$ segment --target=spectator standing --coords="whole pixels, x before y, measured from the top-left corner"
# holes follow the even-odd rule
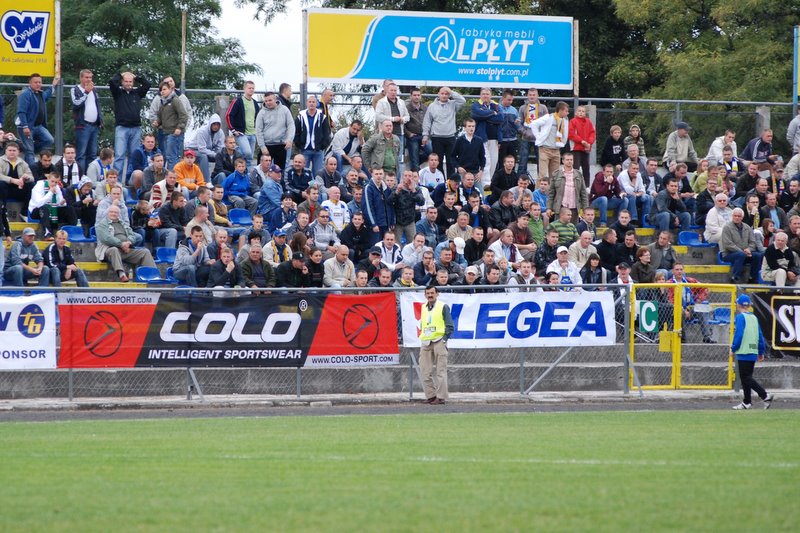
[[[732,408],[736,410],[745,410],[752,408],[751,397],[752,391],[755,391],[764,403],[764,409],[769,409],[773,400],[773,395],[768,393],[753,377],[755,362],[763,360],[766,349],[766,342],[757,319],[751,310],[752,302],[748,295],[742,294],[736,299],[738,313],[734,322],[734,335],[731,347],[731,355],[736,357],[738,371],[742,386],[743,394],[743,401]]]
[[[75,128],[75,141],[78,165],[85,170],[87,162],[94,160],[97,150],[99,132],[103,127],[103,118],[99,98],[93,84],[93,72],[88,69],[82,69],[79,75],[79,84],[71,89],[72,112]]]
[[[426,144],[430,138],[432,145],[432,151],[438,155],[445,176],[448,176],[456,171],[457,166],[453,160],[453,152],[456,140],[456,114],[467,101],[458,93],[445,86],[439,89],[437,99],[429,105],[423,120],[423,134],[422,145]]]
[[[114,103],[115,131],[114,152],[116,156],[113,164],[120,176],[124,176],[125,159],[131,156],[141,142],[141,104],[151,86],[149,81],[144,76],[135,76],[132,72],[117,73],[109,82],[110,89]]]
[[[240,153],[246,162],[248,170],[252,165],[256,142],[256,120],[260,107],[253,97],[255,90],[255,83],[249,80],[244,83],[242,96],[235,99],[230,104],[226,113],[226,118],[229,134],[234,137]]]
[[[45,149],[52,150],[54,141],[53,137],[47,128],[47,112],[46,105],[47,101],[52,95],[54,88],[61,82],[59,77],[54,78],[52,86],[46,90],[42,92],[42,77],[34,72],[29,78],[29,85],[20,93],[17,103],[17,111],[15,121],[17,128],[18,138],[24,152],[24,158],[29,166],[33,166],[36,154]]]
[[[589,158],[591,151],[591,147],[596,143],[596,133],[594,125],[586,115],[586,110],[585,106],[578,106],[575,111],[575,117],[569,123],[569,140],[573,142],[572,150],[575,160],[575,166],[581,169],[585,182],[586,187],[590,187],[590,163]]]

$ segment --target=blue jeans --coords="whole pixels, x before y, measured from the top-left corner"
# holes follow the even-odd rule
[[[155,234],[155,242],[158,245],[162,245],[169,248],[176,248],[177,244],[178,234],[176,228],[165,228],[163,229],[156,229]]]
[[[628,209],[628,198],[613,197],[609,198],[604,196],[601,196],[592,201],[591,206],[597,211],[599,211],[599,225],[607,225],[607,212],[609,207],[616,211],[617,218],[621,209]]]
[[[319,150],[303,150],[302,153],[306,160],[306,168],[310,168],[313,176],[316,176],[318,172],[322,170],[324,166],[323,155],[323,151]]]
[[[522,139],[519,146],[518,165],[518,173],[528,173],[528,167],[527,169],[529,155],[533,150],[534,160],[538,162],[538,149],[537,149],[534,141],[529,141]]]
[[[407,169],[418,171],[420,167],[420,149],[423,153],[423,160],[426,160],[432,151],[432,144],[430,141],[424,146],[421,145],[422,137],[421,135],[415,135],[406,138],[406,140],[409,156],[409,160],[407,163]]]
[[[207,183],[211,182],[210,171],[211,173],[212,168],[209,164],[215,162],[215,159],[212,155],[211,157],[197,150],[196,159],[196,163],[200,168],[205,180]]]
[[[122,182],[122,177],[126,175],[124,172],[126,161],[139,146],[141,143],[141,127],[138,126],[134,127],[116,126],[115,131],[115,138],[114,145],[115,159],[112,167],[118,171],[120,178]]]
[[[235,137],[237,142],[238,147],[243,156],[246,161],[248,173],[253,164],[253,156],[255,149],[256,139],[256,135],[247,135],[243,134]],[[280,164],[277,161],[276,164]]]
[[[732,263],[731,274],[732,278],[738,281],[744,268],[745,263],[749,261],[750,263],[750,277],[754,280],[758,280],[758,275],[762,265],[762,252],[751,251],[751,257],[747,257],[744,252],[737,251],[735,252],[727,253],[723,252],[722,257],[723,261]]]
[[[163,148],[166,160],[165,164],[167,169],[173,169],[175,165],[181,158],[180,149],[183,144],[184,136],[183,134],[179,135],[169,134],[164,136],[164,144]]]
[[[655,225],[658,231],[669,231],[673,226],[673,215],[668,212],[662,212],[651,218],[650,222]],[[691,215],[687,212],[678,213],[680,231],[687,231],[691,223]]]
[[[6,286],[24,286],[26,281],[35,277],[30,271],[24,269],[22,265],[18,265],[7,268],[4,274],[4,279],[9,282]],[[43,265],[41,274],[38,281],[38,286],[48,286],[51,280],[51,276],[49,267]]]
[[[639,197],[631,196],[628,197],[628,209],[631,214],[631,219],[634,221],[639,221],[643,223],[650,210],[652,203],[652,197],[646,194]]]
[[[85,172],[87,162],[91,162],[95,159],[97,151],[98,137],[99,130],[97,126],[89,124],[80,127],[76,127],[75,132],[76,154],[76,159],[81,169]]]
[[[45,126],[33,126],[29,128],[30,130],[30,136],[25,136],[22,128],[18,128],[18,136],[21,147],[24,152],[24,159],[29,166],[33,166],[36,160],[35,155],[41,151],[47,149],[52,149],[54,145],[54,140],[52,136]]]
[[[70,279],[76,281],[77,287],[89,287],[89,284],[85,274],[81,269],[77,269],[79,270],[74,271]],[[50,267],[50,272],[52,284],[55,287],[61,287],[61,270],[55,267]]]

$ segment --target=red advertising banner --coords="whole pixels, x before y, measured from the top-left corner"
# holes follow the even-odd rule
[[[62,340],[58,366],[62,368],[84,368],[278,366],[284,367],[317,366],[352,366],[399,363],[396,299],[392,293],[353,296],[343,295],[278,295],[225,298],[192,294],[169,294],[147,293],[122,295],[82,293],[64,296],[59,306],[61,320]]]

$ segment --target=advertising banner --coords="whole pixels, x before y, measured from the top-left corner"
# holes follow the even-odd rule
[[[379,83],[388,78],[402,84],[427,85],[478,86],[489,85],[512,88],[571,89],[573,85],[573,19],[565,17],[547,17],[469,14],[326,9],[308,9],[306,20],[306,58],[309,82]]]
[[[605,291],[586,291],[581,293],[570,292],[487,294],[476,295],[452,293],[440,293],[439,299],[450,306],[455,328],[447,347],[467,349],[486,348],[573,346],[597,346],[614,344],[616,335],[613,294]],[[424,301],[424,294],[404,292],[401,296],[401,306],[403,345],[409,347],[419,347],[419,322]]]
[[[55,297],[51,293],[32,296],[12,297],[0,297],[0,370],[21,369],[51,369],[56,367],[56,324]]]
[[[763,292],[755,292],[750,294],[753,304],[753,310],[759,322],[768,347],[771,347],[772,355],[800,357],[800,300],[793,292],[785,293],[775,290]]]
[[[141,294],[119,295],[82,293],[64,297],[61,305],[62,345],[59,368],[196,367],[264,366],[297,367],[305,365],[338,366],[398,363],[396,303],[392,293],[363,296],[316,295],[279,295],[226,298],[188,294]]]
[[[34,73],[49,77],[55,75],[55,0],[0,0],[0,75],[29,76]]]

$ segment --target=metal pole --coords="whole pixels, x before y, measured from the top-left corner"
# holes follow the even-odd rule
[[[302,12],[303,23],[302,46],[302,58],[303,64],[302,75],[302,79],[300,87],[300,99],[299,108],[304,110],[307,97],[308,79],[308,12],[305,8]]]
[[[181,54],[180,87],[182,94],[185,90],[185,79],[186,57],[186,41],[187,19],[187,11],[185,6],[184,6],[181,13]]]
[[[413,360],[409,353],[408,358],[408,379],[409,397],[409,401],[413,400]]]
[[[630,362],[632,354],[633,344],[630,340],[631,326],[631,322],[630,318],[631,314],[631,307],[635,299],[635,288],[629,291],[629,297],[624,300],[624,332],[623,339],[627,340],[628,348],[627,357],[625,358],[624,365],[623,392],[627,395],[630,391],[629,381],[630,371]],[[640,316],[640,321],[642,320]]]
[[[55,119],[55,152],[60,155],[63,150],[63,115],[64,111],[63,98],[63,79],[56,88]],[[60,0],[55,0],[55,7],[55,69],[54,77],[61,78],[61,4]]]
[[[298,399],[301,397],[301,367],[297,367],[296,372],[296,395]]]
[[[524,396],[525,383],[524,372],[525,354],[525,350],[520,350],[520,372],[519,376],[520,382],[520,394]]]
[[[794,26],[794,38],[793,42],[794,52],[793,84],[792,105],[792,113],[794,117],[797,114],[798,104],[798,93],[800,89],[800,26]]]
[[[573,110],[577,108],[579,104],[579,85],[580,87],[579,78],[579,20],[573,20],[573,82]]]

